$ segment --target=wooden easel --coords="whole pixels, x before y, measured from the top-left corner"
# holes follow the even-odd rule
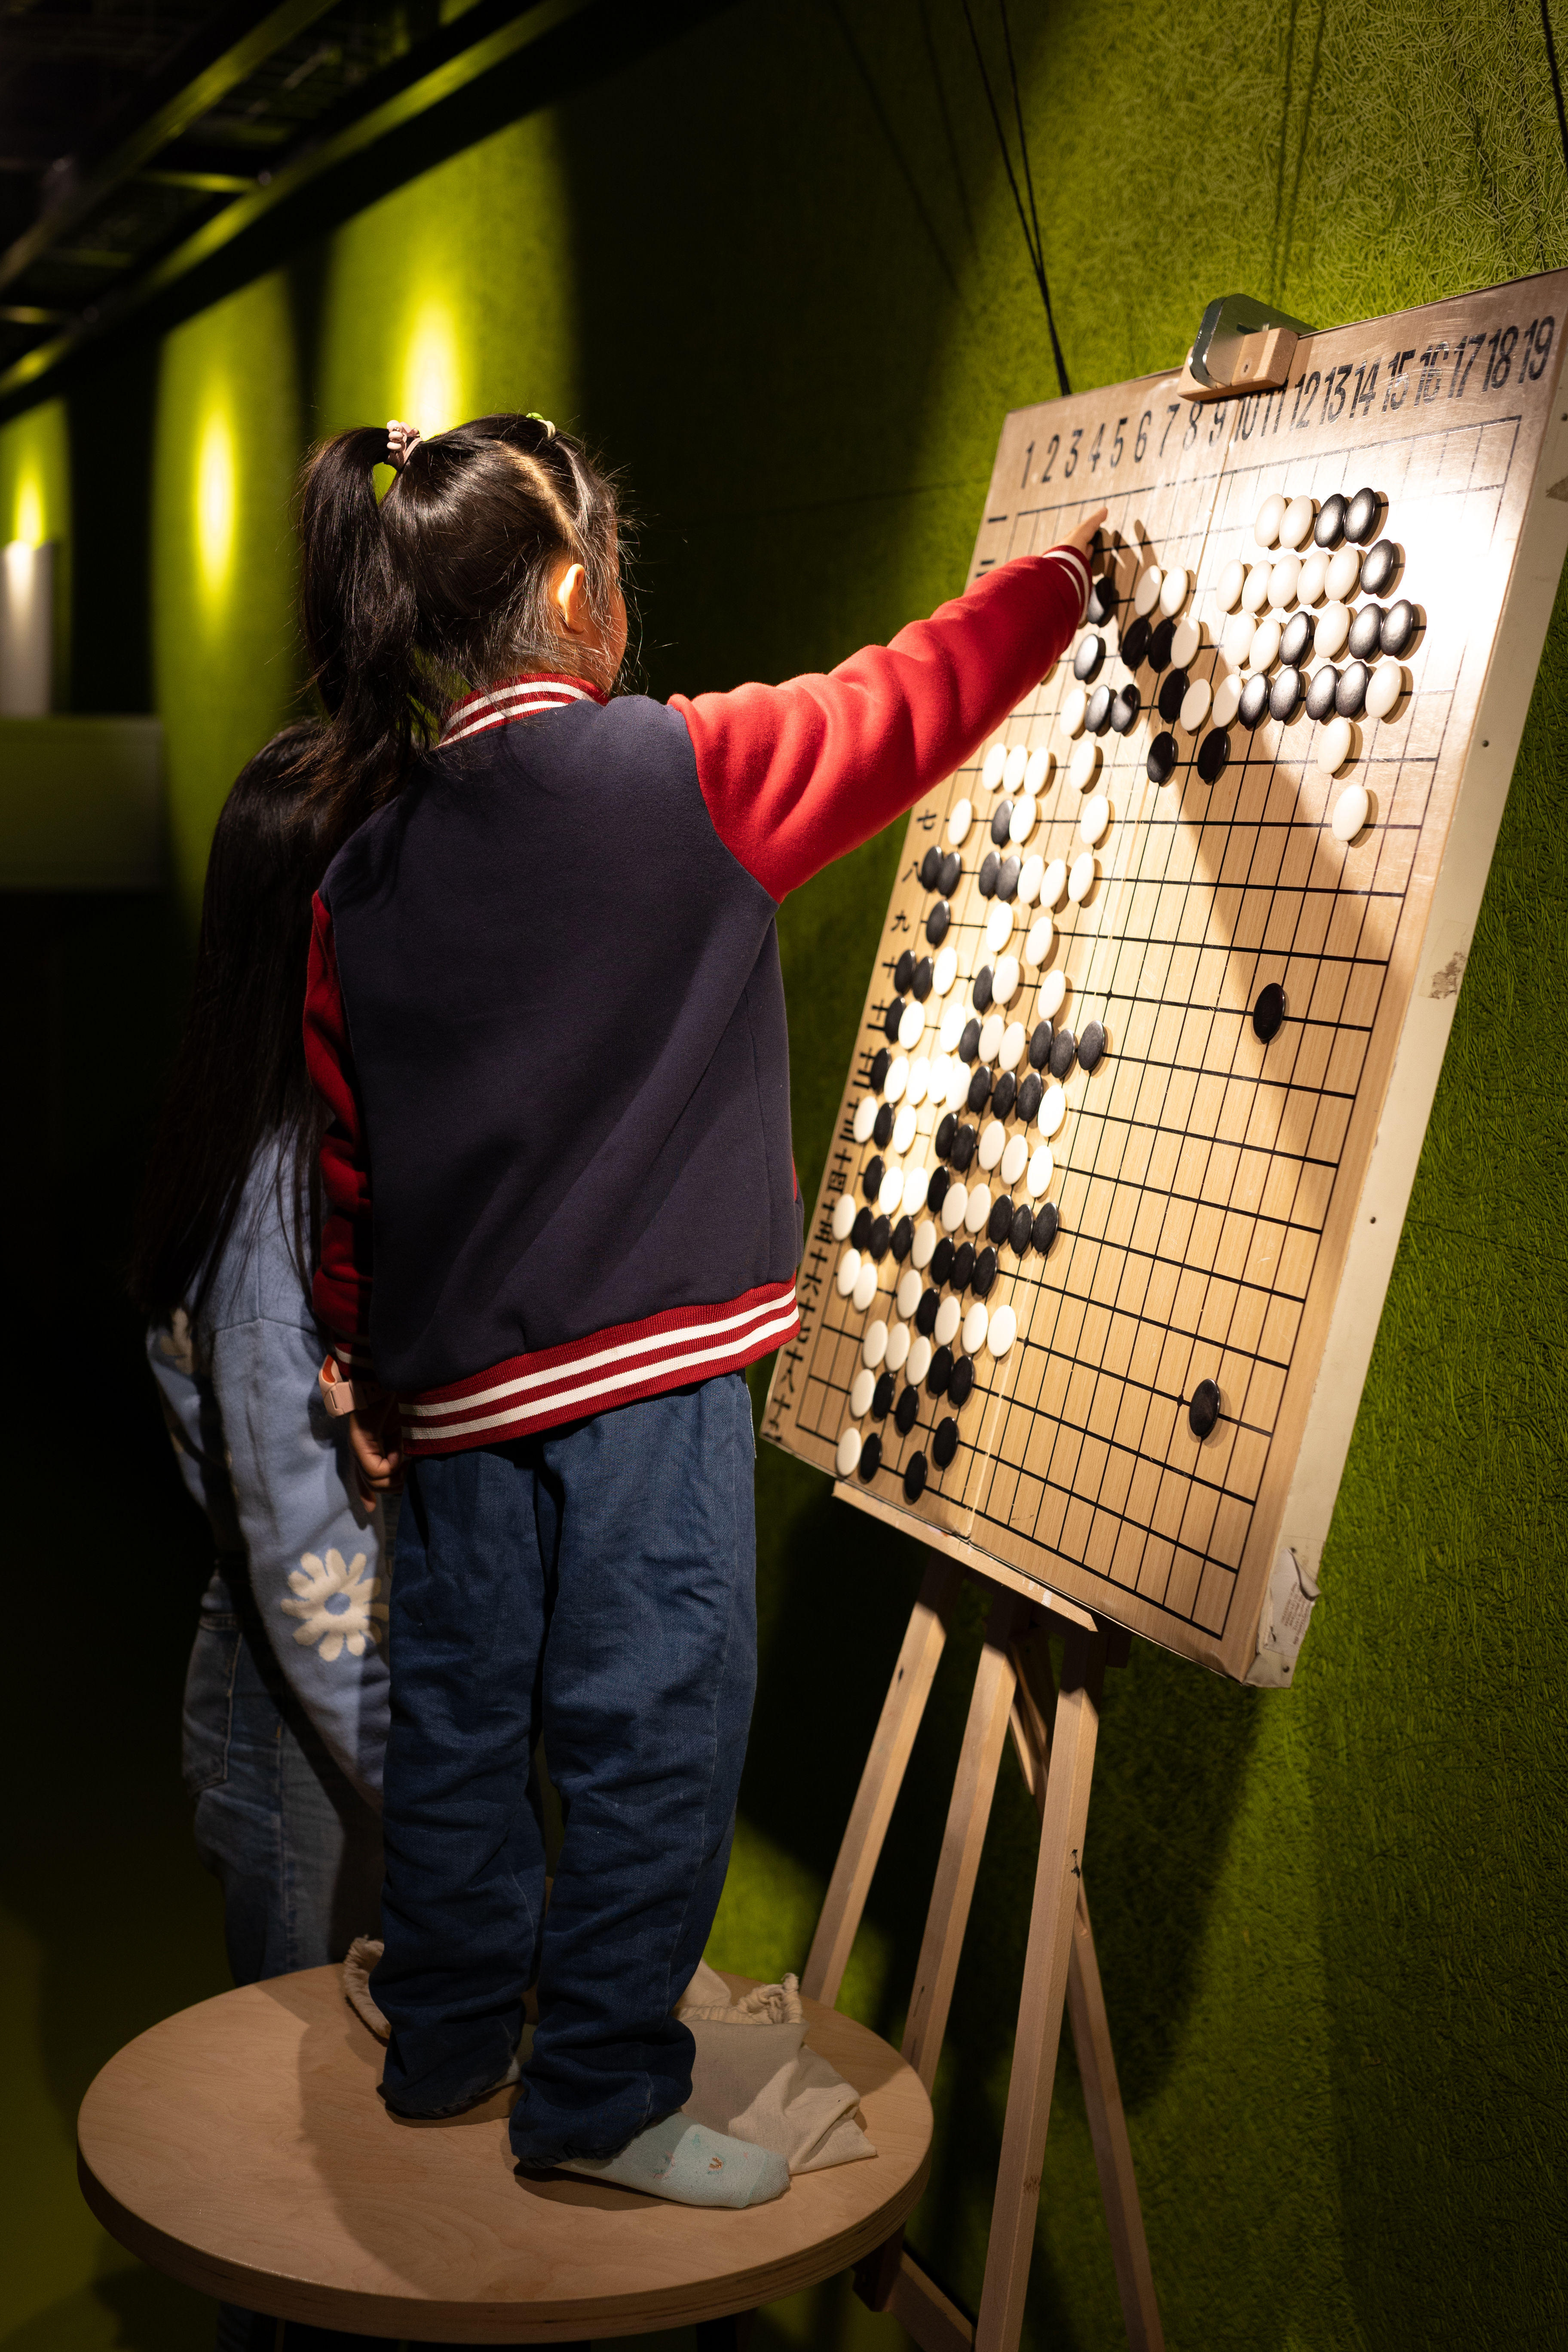
[[[857,2290],[872,2308],[894,2315],[925,2352],[1015,2352],[1020,2339],[1064,2000],[1070,2018],[1127,2332],[1132,2352],[1163,2352],[1163,2342],[1080,1868],[1105,1667],[1126,1662],[1131,1636],[1050,1597],[1043,1606],[932,1549],[879,1718],[801,1983],[806,1995],[834,2004],[965,1574],[978,1577],[993,1594],[900,2052],[932,2089],[1002,1751],[1009,1730],[1041,1820],[1040,1844],[1000,2163],[978,2322],[972,2323],[895,2236],[856,2269]],[[1055,1689],[1046,1637],[1055,1630],[1067,1637],[1061,1685]]]

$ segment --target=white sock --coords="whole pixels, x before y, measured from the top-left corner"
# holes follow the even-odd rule
[[[772,2200],[789,2187],[788,2165],[782,2155],[692,2123],[679,2111],[645,2129],[616,2155],[605,2158],[564,2158],[559,2168],[686,2204],[738,2209]]]

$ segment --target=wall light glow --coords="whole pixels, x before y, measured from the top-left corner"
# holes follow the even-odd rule
[[[12,540],[35,547],[42,544],[47,537],[42,488],[36,474],[29,470],[21,475],[16,486]]]
[[[444,303],[427,302],[416,314],[407,345],[402,373],[402,394],[397,414],[403,420],[416,424],[426,437],[463,421],[461,366],[451,314]]]
[[[235,531],[237,490],[233,437],[227,414],[216,408],[209,414],[199,438],[196,471],[196,512],[198,568],[203,590],[209,604],[220,602],[228,585]]]

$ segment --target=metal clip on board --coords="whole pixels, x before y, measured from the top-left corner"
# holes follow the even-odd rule
[[[1180,394],[1194,403],[1210,403],[1227,396],[1280,388],[1287,383],[1299,337],[1315,331],[1274,306],[1243,294],[1215,298],[1206,308],[1178,383]]]

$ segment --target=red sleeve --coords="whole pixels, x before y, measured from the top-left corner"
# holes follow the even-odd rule
[[[319,1160],[325,1200],[321,1260],[313,1283],[313,1307],[319,1320],[332,1336],[344,1367],[369,1370],[369,1315],[372,1277],[372,1209],[369,1174],[350,1042],[328,908],[315,897],[304,1015],[304,1045],[309,1075],[331,1116]]]
[[[728,693],[670,698],[691,734],[700,788],[719,836],[775,901],[881,829],[964,762],[1061,655],[1083,616],[1089,588],[1089,566],[1075,549],[1058,548],[1044,557],[1017,558],[985,574],[929,619],[905,627],[887,647],[868,646],[829,673],[803,676],[774,688],[751,683]]]

